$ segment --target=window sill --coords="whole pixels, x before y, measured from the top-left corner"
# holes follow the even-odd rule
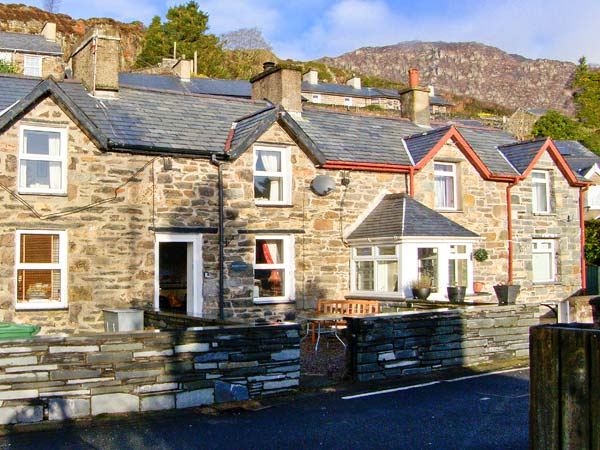
[[[255,202],[256,207],[257,206],[264,207],[283,208],[288,208],[293,207],[293,204],[289,203],[271,203]]]
[[[540,281],[538,282],[532,282],[532,287],[536,287],[553,286],[561,286],[564,284],[563,283],[556,281]]]
[[[37,191],[18,191],[19,196],[20,195],[28,195],[45,196],[66,197],[68,196],[67,192],[59,192]]]
[[[439,208],[434,210],[441,213],[462,213],[465,211],[461,209],[447,209]]]
[[[532,215],[535,216],[557,216],[557,213],[553,212],[532,212]]]
[[[17,304],[15,307],[16,312],[17,311],[54,310],[64,310],[68,309],[68,305],[61,303],[59,304],[55,303],[37,302],[35,303],[21,304]]]
[[[253,303],[260,305],[265,304],[294,304],[295,302],[296,301],[286,298],[282,298],[273,297],[269,298],[253,298]]]

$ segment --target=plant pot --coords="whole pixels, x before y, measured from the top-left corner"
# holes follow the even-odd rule
[[[460,303],[464,302],[465,297],[466,293],[466,286],[448,286],[447,289],[448,298],[451,303]]]
[[[483,290],[484,284],[481,282],[473,282],[473,290],[475,293],[479,293]]]
[[[426,300],[429,296],[431,292],[431,288],[412,288],[412,293],[414,298],[422,300]]]
[[[498,305],[514,304],[516,303],[516,299],[520,291],[520,285],[495,285],[494,288],[498,301]]]

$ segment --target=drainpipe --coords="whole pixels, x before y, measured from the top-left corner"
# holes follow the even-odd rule
[[[511,189],[518,184],[521,180],[517,177],[514,182],[508,185],[506,190],[507,212],[507,225],[508,257],[508,271],[507,284],[512,284],[513,278],[513,251],[512,228],[512,210]]]
[[[590,186],[580,187],[579,194],[579,204],[580,226],[580,230],[581,250],[580,255],[581,277],[582,290],[584,295],[587,288],[586,266],[585,255],[585,228],[584,195]]]
[[[224,211],[222,167],[223,163],[216,160],[216,155],[213,154],[211,158],[211,164],[215,165],[218,169],[218,191],[219,213],[219,289],[219,298],[218,302],[219,310],[219,319],[224,321],[224,241]]]
[[[409,167],[409,196],[412,198],[414,198],[414,167],[410,166],[412,167]]]

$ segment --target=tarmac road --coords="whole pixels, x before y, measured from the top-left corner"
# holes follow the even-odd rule
[[[228,411],[209,415],[196,409],[82,422],[57,429],[29,431],[0,438],[0,448],[23,449],[317,449],[528,449],[528,369],[521,369],[486,376],[429,383],[407,389],[373,395],[352,397],[357,394],[370,393],[364,384],[349,391],[304,395],[276,401],[270,407],[257,411]]]

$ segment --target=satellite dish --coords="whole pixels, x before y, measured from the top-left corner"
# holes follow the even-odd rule
[[[335,186],[336,184],[335,180],[331,177],[327,175],[319,175],[315,177],[311,183],[311,188],[317,195],[321,196],[325,196],[329,194],[335,190]]]

